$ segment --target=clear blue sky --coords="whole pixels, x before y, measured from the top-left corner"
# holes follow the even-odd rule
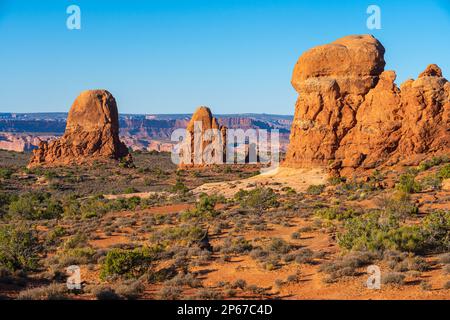
[[[291,73],[296,60],[304,50],[349,34],[371,33],[382,41],[387,50],[386,54],[387,68],[396,70],[398,75],[397,83],[416,77],[430,63],[437,63],[443,70],[445,76],[450,77],[450,0],[415,1],[377,0],[370,1],[232,0],[186,0],[130,1],[58,0],[35,1],[19,0],[0,0],[0,112],[34,112],[67,111],[79,92],[86,89],[103,88],[110,90],[117,99],[120,113],[191,113],[198,105],[209,105],[215,113],[241,113],[245,112],[293,114],[296,95],[290,84]],[[71,4],[80,5],[82,15],[82,30],[69,31],[66,27],[66,7]],[[371,4],[380,5],[382,12],[382,30],[368,30],[366,26],[366,7]]]

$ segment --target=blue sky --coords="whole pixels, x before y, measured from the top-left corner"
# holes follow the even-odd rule
[[[209,105],[215,113],[242,113],[246,112],[288,114],[293,114],[296,95],[290,84],[292,69],[301,53],[311,47],[329,42],[349,34],[372,33],[386,46],[386,69],[397,70],[397,83],[417,76],[429,63],[437,63],[443,70],[445,76],[450,77],[450,0],[414,1],[378,0],[368,1],[212,0],[105,1],[83,0],[56,0],[36,1],[0,0],[0,112],[40,112],[67,111],[79,92],[86,89],[107,88],[117,98],[120,113],[191,113],[199,105]],[[66,25],[66,7],[76,3],[81,9],[82,30],[67,30]],[[371,3],[381,7],[382,30],[368,30],[366,26],[366,9]]]

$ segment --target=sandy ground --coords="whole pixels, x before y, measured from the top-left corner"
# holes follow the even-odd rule
[[[303,192],[311,185],[326,184],[327,174],[322,168],[306,169],[300,169],[281,167],[279,167],[271,171],[246,179],[227,182],[211,183],[205,184],[193,190],[194,194],[197,195],[202,193],[211,194],[220,194],[226,197],[231,197],[241,189],[246,190],[261,186],[266,186],[278,191],[285,187],[289,187],[299,192]]]

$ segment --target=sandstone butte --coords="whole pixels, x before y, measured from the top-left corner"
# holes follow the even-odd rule
[[[283,166],[298,168],[325,167],[331,175],[351,176],[372,169],[399,164],[414,165],[429,156],[441,154],[450,154],[450,83],[443,77],[441,69],[432,63],[416,80],[407,80],[399,88],[395,83],[396,75],[394,71],[384,71],[385,63],[384,56],[385,50],[382,44],[371,35],[353,35],[339,39],[332,43],[312,48],[301,55],[294,69],[291,83],[299,95],[296,104],[288,151]]]
[[[97,160],[120,159],[125,159],[130,163],[131,157],[125,144],[120,141],[119,136],[119,128],[118,111],[115,99],[112,94],[105,90],[89,90],[81,93],[74,102],[69,112],[65,132],[61,138],[50,142],[41,142],[38,149],[33,151],[33,155],[29,163],[29,167],[42,166],[52,166],[87,163]]]
[[[217,118],[213,117],[211,110],[208,107],[202,106],[197,108],[188,124],[186,129],[190,136],[190,140],[185,142],[190,144],[190,148],[191,152],[190,157],[190,163],[181,162],[180,167],[200,166],[204,166],[206,165],[203,160],[203,158],[199,159],[199,157],[203,155],[203,151],[209,146],[212,145],[215,141],[213,138],[212,140],[205,138],[205,134],[207,130],[214,129],[220,131],[220,137],[221,141],[217,142],[222,146],[224,160],[225,158],[226,127],[219,124]],[[195,145],[202,147],[202,152],[197,157],[198,161],[195,161],[194,148]],[[201,124],[201,131],[195,133],[195,123]]]

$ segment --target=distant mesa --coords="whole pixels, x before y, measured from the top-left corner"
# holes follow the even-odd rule
[[[346,176],[367,170],[402,163],[412,165],[431,155],[450,154],[450,83],[443,77],[441,69],[436,65],[431,65],[415,80],[408,80],[398,88],[395,83],[396,75],[394,71],[384,71],[385,62],[384,57],[385,50],[381,43],[371,35],[355,35],[342,38],[330,44],[319,46],[306,51],[299,59],[294,69],[291,83],[299,95],[296,103],[294,119],[291,130],[290,142],[284,166],[304,168],[313,167],[325,167],[334,175]]]
[[[204,151],[210,146],[219,144],[222,151],[221,162],[225,160],[226,142],[226,127],[219,124],[217,118],[213,117],[211,110],[208,107],[202,106],[197,108],[187,126],[186,130],[190,135],[190,139],[185,141],[184,143],[189,145],[190,154],[184,158],[189,160],[180,162],[180,167],[201,166],[208,166],[203,156]],[[217,136],[213,136],[209,140],[205,135],[206,131],[211,130],[217,130]],[[211,157],[219,156],[219,153],[215,155],[213,149],[219,150],[219,148],[211,148]],[[196,153],[196,149],[201,147],[200,151]],[[219,141],[216,140],[218,135]],[[214,163],[218,163],[216,160]]]
[[[50,142],[41,142],[38,149],[33,151],[33,155],[29,163],[29,167],[41,166],[52,166],[74,164],[80,164],[96,160],[119,159],[125,159],[130,163],[131,157],[125,144],[120,141],[119,136],[119,128],[118,111],[115,99],[112,94],[105,90],[89,90],[81,93],[74,102],[69,112],[65,132],[61,138]]]

